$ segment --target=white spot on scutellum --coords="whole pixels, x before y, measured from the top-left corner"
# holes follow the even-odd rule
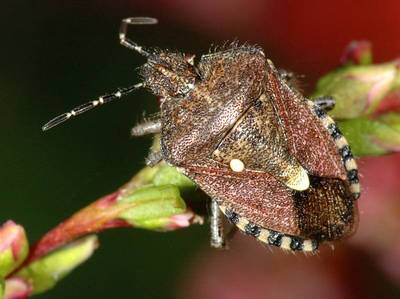
[[[241,160],[237,159],[232,159],[230,162],[230,168],[235,172],[241,172],[243,171],[245,167],[243,162]]]
[[[301,191],[307,190],[309,188],[310,184],[310,183],[307,171],[303,168],[299,166],[298,172],[287,180],[285,183],[288,187],[294,190]]]

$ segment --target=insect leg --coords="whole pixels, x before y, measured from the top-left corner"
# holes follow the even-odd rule
[[[131,129],[131,135],[134,136],[140,136],[148,134],[152,134],[159,133],[161,129],[161,122],[158,118],[158,120],[144,121],[146,122],[140,123],[138,124]]]
[[[48,130],[66,121],[71,118],[83,113],[96,107],[110,102],[116,99],[119,99],[124,96],[130,93],[143,86],[143,83],[139,83],[132,86],[118,89],[116,92],[108,94],[101,96],[96,100],[91,101],[80,105],[74,108],[70,111],[60,115],[52,119],[43,126],[42,129],[44,131]]]
[[[327,112],[333,109],[335,105],[335,99],[331,96],[321,96],[319,97],[318,97],[313,100],[314,104],[318,106],[318,108]]]
[[[135,42],[126,37],[127,33],[127,29],[129,25],[149,25],[156,24],[158,23],[157,19],[153,18],[145,17],[134,17],[132,18],[127,18],[122,20],[121,23],[119,34],[120,44],[130,49],[136,51],[140,54],[147,57],[149,56],[149,52],[147,51],[141,46]]]
[[[225,246],[225,239],[223,225],[223,216],[222,212],[221,212],[217,202],[215,199],[211,199],[211,206],[210,227],[211,238],[210,243],[211,247],[223,249]]]
[[[146,159],[145,160],[147,166],[152,167],[156,165],[158,163],[163,159],[161,151],[156,151],[154,152],[150,152]]]

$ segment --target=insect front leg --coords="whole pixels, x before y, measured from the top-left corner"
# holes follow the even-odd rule
[[[223,249],[226,245],[224,232],[223,221],[223,215],[216,200],[215,199],[211,199],[211,205],[210,226],[210,230],[211,236],[210,243],[211,247]]]
[[[161,120],[157,118],[158,119],[146,120],[143,122],[138,124],[131,129],[131,136],[141,136],[149,134],[155,134],[160,133],[161,129]],[[147,166],[148,166],[152,167],[157,164],[163,159],[161,151],[151,151],[145,160]]]
[[[158,120],[149,120],[138,124],[131,129],[131,135],[134,136],[141,136],[149,134],[153,134],[160,133],[161,129],[161,120],[157,119]]]
[[[335,106],[335,99],[331,96],[321,96],[319,97],[318,97],[313,100],[314,104],[318,106],[318,108],[326,112],[331,111]]]

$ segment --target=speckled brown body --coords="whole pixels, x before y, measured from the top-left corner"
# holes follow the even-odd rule
[[[188,68],[181,67],[177,68],[169,61],[169,65],[146,64],[143,68],[145,83],[153,92],[162,97],[161,108],[161,152],[164,160],[180,169],[221,205],[227,216],[244,231],[259,238],[263,228],[268,229],[269,243],[290,249],[298,249],[297,239],[309,239],[317,242],[344,238],[354,232],[357,222],[357,209],[354,200],[360,195],[356,166],[347,143],[332,120],[283,80],[261,49],[257,47],[234,45],[226,49],[203,56],[197,66],[188,63]],[[291,187],[292,178],[304,171],[310,183],[305,191],[299,191]],[[181,72],[176,77],[160,83],[154,71],[164,74],[164,68],[171,73]],[[244,166],[243,170],[233,171],[229,164],[232,159],[239,160]],[[285,235],[292,236],[290,245],[280,246]],[[246,219],[247,224],[240,227],[237,214]]]
[[[241,230],[265,243],[289,250],[315,251],[320,241],[341,239],[354,232],[357,222],[357,209],[355,201],[360,194],[357,166],[346,140],[332,119],[317,104],[306,99],[287,81],[288,77],[278,72],[259,47],[233,44],[225,48],[202,56],[198,64],[194,65],[194,56],[164,50],[146,49],[127,37],[127,25],[146,25],[158,23],[156,19],[144,17],[122,19],[119,37],[122,45],[147,57],[147,62],[140,68],[143,82],[104,95],[95,100],[83,104],[54,118],[43,126],[43,130],[47,130],[91,109],[120,98],[144,86],[161,99],[161,118],[146,121],[134,127],[130,133],[135,136],[161,132],[161,152],[151,152],[145,163],[151,166],[163,160],[176,167],[193,180],[212,198],[211,220],[211,244],[215,247],[222,247],[223,241],[219,209]]]

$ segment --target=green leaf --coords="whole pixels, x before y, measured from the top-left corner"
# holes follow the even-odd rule
[[[378,120],[382,123],[385,124],[400,134],[400,114],[398,113],[390,112],[392,113],[387,113],[379,117],[378,116]]]
[[[129,204],[136,203],[132,207],[118,216],[134,226],[149,229],[153,229],[157,230],[162,229],[172,216],[182,214],[186,212],[186,205],[180,194],[178,187],[173,185],[162,185],[158,186],[150,186],[138,189],[134,192],[125,197],[125,196],[120,199],[119,204]]]
[[[400,140],[399,121],[396,126],[391,126],[379,119],[373,120],[365,118],[358,118],[356,119],[348,120],[339,122],[339,126],[343,133],[346,137],[352,149],[353,153],[357,156],[380,155],[400,150]],[[399,115],[395,119],[400,120]]]
[[[13,277],[22,278],[22,279],[31,283],[33,290],[33,294],[41,293],[55,286],[57,282],[63,278],[78,266],[89,258],[97,247],[98,243],[96,235],[90,235],[60,248],[34,261],[14,275]]]
[[[355,65],[343,67],[332,72],[324,76],[318,81],[316,89],[312,97],[316,97],[329,95],[334,97],[336,101],[335,107],[329,114],[336,119],[350,119],[363,116],[370,115],[375,112],[381,102],[389,92],[399,87],[400,76],[396,63],[390,61],[390,63],[371,65]]]
[[[176,167],[169,166],[165,164],[155,173],[155,175],[152,181],[154,185],[159,186],[164,185],[168,185],[170,184],[178,187],[181,189],[195,189],[195,184],[188,178],[184,175],[178,172],[176,168]]]

